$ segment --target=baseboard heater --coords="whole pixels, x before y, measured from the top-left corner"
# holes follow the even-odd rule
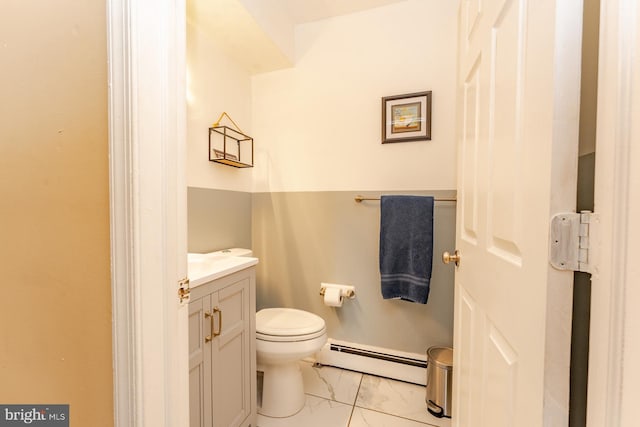
[[[422,385],[426,385],[426,369],[427,365],[426,356],[383,348],[330,339],[316,356],[315,361],[320,364],[332,366],[390,378]]]

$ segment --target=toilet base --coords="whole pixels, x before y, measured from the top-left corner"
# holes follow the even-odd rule
[[[297,361],[278,364],[258,364],[257,370],[263,372],[262,387],[262,405],[258,409],[258,413],[265,416],[281,418],[292,416],[298,412],[304,407],[305,399],[302,374]]]

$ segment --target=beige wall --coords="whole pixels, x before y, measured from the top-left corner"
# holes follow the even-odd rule
[[[400,191],[424,189],[429,190],[450,190],[456,188],[455,91],[457,33],[457,2],[436,0],[409,0],[382,7],[296,26],[296,62],[293,68],[257,75],[252,78],[252,123],[256,154],[253,192],[373,190]],[[407,143],[381,144],[381,97],[432,90],[432,140]]]
[[[240,169],[208,161],[208,129],[223,112],[227,112],[244,132],[252,136],[251,105],[251,83],[250,74],[239,64],[227,56],[224,52],[207,34],[203,29],[189,22],[187,26],[187,160],[187,184],[191,187],[221,189],[235,191],[251,191],[253,180],[253,169]],[[220,124],[234,126],[225,117]]]
[[[105,0],[43,2],[31,0],[3,0],[0,19],[0,201],[0,403],[54,403],[71,405],[71,426],[113,426],[110,272],[109,265],[108,168],[106,45]]]

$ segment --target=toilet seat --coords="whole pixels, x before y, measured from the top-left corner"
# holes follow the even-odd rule
[[[312,313],[300,310],[288,308],[267,308],[259,311],[256,315],[256,338],[263,341],[282,342],[290,342],[310,340],[321,336],[326,333],[326,327],[324,319]]]

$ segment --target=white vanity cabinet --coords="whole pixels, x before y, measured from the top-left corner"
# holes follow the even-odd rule
[[[189,359],[190,427],[256,427],[256,370],[255,347],[255,267],[250,267],[192,288],[189,306]]]

